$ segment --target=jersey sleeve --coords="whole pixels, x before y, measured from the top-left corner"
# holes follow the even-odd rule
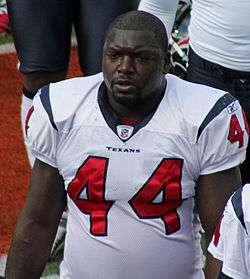
[[[178,5],[179,0],[167,0],[169,1],[163,0],[141,0],[138,9],[152,14],[159,18],[163,23],[167,31],[168,37],[170,37],[171,33],[174,23],[176,12]]]
[[[55,125],[53,126],[51,122],[50,116],[46,110],[42,101],[41,100],[41,91],[39,91],[35,97],[33,101],[33,105],[28,113],[26,118],[25,133],[25,141],[29,149],[34,156],[40,160],[56,168],[56,157],[58,134]]]
[[[205,117],[198,130],[197,138],[198,148],[198,157],[200,161],[200,173],[201,175],[213,173],[234,167],[240,164],[244,161],[246,153],[246,149],[248,142],[248,135],[249,131],[247,123],[239,102],[233,98],[230,94],[226,94],[222,97],[221,97]]]
[[[208,251],[216,258],[223,262],[222,272],[231,278],[240,279],[245,279],[250,278],[249,261],[249,239],[244,228],[236,216],[230,199],[224,211],[224,213],[220,225],[218,225],[212,240],[209,246]]]

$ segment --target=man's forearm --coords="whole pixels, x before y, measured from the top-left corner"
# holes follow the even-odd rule
[[[13,239],[7,260],[6,275],[6,279],[39,279],[50,254],[52,245],[57,231],[61,216],[65,208],[66,202],[66,192],[64,188],[64,181],[57,169],[37,159],[36,160],[32,172],[31,180],[28,194],[21,214],[18,220]]]
[[[28,225],[24,230],[17,227],[11,246],[8,256],[7,261],[6,272],[5,279],[22,279],[26,278],[33,279],[39,279],[42,273],[51,251],[52,240],[53,236],[50,234],[43,232],[48,230],[46,229],[36,224]],[[29,231],[29,233],[26,232]]]
[[[221,269],[222,264],[221,261],[220,261],[216,259],[209,253],[207,249],[210,242],[212,238],[212,233],[207,232],[206,231],[204,241],[205,239],[205,248],[206,258],[204,270],[205,276],[206,279],[218,279],[218,276]]]
[[[205,276],[206,279],[218,279],[218,275],[220,271],[222,262],[216,259],[209,253],[207,253],[206,257],[206,261],[204,270]]]

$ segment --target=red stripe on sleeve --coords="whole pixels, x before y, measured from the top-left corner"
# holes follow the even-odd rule
[[[223,216],[223,214],[219,221],[216,227],[214,234],[214,239],[213,244],[214,242],[215,247],[217,247],[219,242],[220,236],[220,229],[221,223]]]
[[[25,133],[27,137],[27,131],[29,127],[28,124],[31,116],[34,110],[34,109],[33,105],[29,110],[26,116],[25,123]]]

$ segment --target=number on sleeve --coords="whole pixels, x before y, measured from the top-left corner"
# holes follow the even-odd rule
[[[114,201],[109,201],[105,200],[105,184],[108,162],[107,158],[98,157],[94,157],[90,156],[85,161],[78,171],[75,177],[69,185],[68,190],[67,190],[70,197],[82,213],[90,215],[90,231],[92,235],[99,236],[107,236],[107,225],[108,227],[107,218],[108,213]],[[87,199],[82,198],[81,193],[86,189]]]
[[[147,182],[143,186],[137,193],[129,202],[131,206],[134,210],[138,217],[142,219],[151,218],[160,218],[164,221],[165,229],[167,235],[175,232],[180,229],[180,221],[179,216],[176,209],[180,206],[182,201],[181,188],[182,159],[163,159]],[[156,197],[156,196],[162,192],[163,196],[163,200],[159,203],[154,203],[153,201]]]
[[[244,142],[244,138],[243,136],[244,132],[241,127],[238,119],[236,115],[234,114],[231,116],[230,125],[228,137],[228,140],[232,143],[239,142],[239,148],[241,148],[242,147]]]

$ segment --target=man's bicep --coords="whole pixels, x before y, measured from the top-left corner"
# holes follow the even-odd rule
[[[239,167],[234,167],[234,168],[211,174],[200,176],[198,180],[197,191],[197,204],[200,217],[203,227],[206,233],[207,239],[211,238],[214,231],[217,223],[222,214],[227,201],[231,195],[241,184],[241,178],[240,174]]]
[[[66,192],[64,188],[64,182],[57,169],[37,159],[36,160],[32,172],[29,190],[23,211],[26,216],[40,222],[51,222],[47,215],[53,216],[53,221],[59,220],[62,213],[65,207],[66,203]]]

